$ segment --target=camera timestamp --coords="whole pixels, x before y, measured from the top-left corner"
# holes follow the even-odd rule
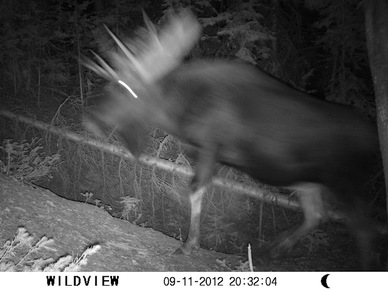
[[[264,287],[277,286],[277,276],[270,277],[248,276],[230,276],[226,275],[224,276],[184,276],[180,277],[176,276],[167,276],[163,278],[163,283],[165,287],[172,286],[170,287],[179,286],[183,287],[186,286],[197,286],[210,287],[208,286],[219,287],[226,286],[237,287],[241,286]]]

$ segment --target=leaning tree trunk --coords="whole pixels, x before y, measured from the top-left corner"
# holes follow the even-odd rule
[[[365,4],[365,20],[367,43],[370,66],[374,87],[376,101],[377,117],[377,121],[380,143],[380,147],[382,155],[386,189],[388,190],[388,0],[367,0]],[[387,196],[387,218],[388,220],[388,194]]]

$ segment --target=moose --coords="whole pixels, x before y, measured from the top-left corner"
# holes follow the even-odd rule
[[[238,169],[263,183],[295,190],[304,214],[304,222],[295,231],[289,232],[273,243],[268,253],[272,259],[290,251],[299,240],[328,218],[321,194],[327,193],[337,201],[348,225],[356,237],[363,267],[367,269],[373,266],[372,243],[375,235],[373,225],[366,215],[363,189],[378,146],[377,130],[373,124],[349,108],[317,99],[291,87],[251,65],[229,60],[195,60],[184,62],[184,58],[201,36],[201,26],[192,12],[184,11],[170,16],[168,22],[158,31],[145,15],[146,29],[141,29],[135,39],[121,40],[107,29],[118,48],[107,49],[103,58],[95,54],[96,61],[85,58],[82,64],[114,84],[107,87],[108,99],[91,111],[85,121],[87,128],[96,134],[103,136],[107,128],[115,128],[126,147],[135,157],[139,157],[146,144],[146,130],[148,126],[157,127],[172,135],[189,147],[189,153],[195,161],[195,173],[190,185],[191,218],[188,238],[175,253],[190,254],[200,246],[200,227],[201,201],[214,173],[216,164],[220,163]]]

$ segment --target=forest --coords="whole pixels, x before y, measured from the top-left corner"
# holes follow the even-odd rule
[[[86,59],[96,59],[95,53],[103,58],[117,47],[105,27],[121,40],[135,40],[142,37],[140,27],[147,27],[147,16],[159,31],[168,25],[171,13],[189,9],[197,18],[202,28],[200,38],[183,58],[183,63],[205,60],[217,60],[246,63],[312,98],[349,108],[373,124],[378,123],[388,105],[375,100],[384,100],[388,84],[378,84],[388,69],[387,45],[376,40],[388,30],[388,20],[382,20],[377,29],[367,32],[363,1],[353,0],[235,0],[114,0],[37,0],[25,1],[0,1],[0,171],[2,175],[49,190],[64,199],[94,205],[118,220],[123,220],[142,228],[153,229],[183,243],[189,234],[190,217],[189,182],[196,168],[195,159],[185,153],[183,142],[159,127],[147,127],[145,151],[139,160],[122,150],[123,141],[113,128],[105,137],[97,136],[85,127],[85,118],[98,101],[105,98],[112,85],[82,62]],[[208,188],[202,202],[201,227],[201,248],[236,255],[242,258],[238,266],[230,267],[231,270],[248,270],[247,245],[258,252],[281,233],[303,223],[303,216],[294,193],[288,189],[263,184],[235,168],[219,164],[214,171],[219,179]],[[321,225],[298,243],[291,258],[275,260],[270,264],[260,259],[256,270],[359,270],[358,252],[355,240],[335,214],[333,221]],[[378,225],[387,225],[387,199],[383,166],[385,151],[376,151],[372,169],[368,174],[365,197],[368,216]],[[378,247],[382,262],[387,260],[387,237],[379,241]],[[16,230],[0,233],[0,247]],[[387,135],[382,130],[386,124],[382,121],[379,125],[380,144]],[[254,193],[246,195],[235,194],[236,191]],[[385,15],[376,11],[373,17]],[[332,201],[324,201],[330,209]]]

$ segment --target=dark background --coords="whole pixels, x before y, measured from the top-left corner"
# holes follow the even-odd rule
[[[102,41],[107,38],[103,23],[121,37],[131,37],[137,27],[143,25],[143,9],[153,22],[161,25],[166,21],[166,10],[189,6],[204,26],[202,39],[186,59],[206,58],[239,59],[250,63],[289,84],[318,98],[349,106],[375,120],[374,94],[367,57],[363,10],[358,1],[348,0],[330,1],[320,0],[298,1],[265,0],[249,1],[161,1],[103,1],[49,1],[2,1],[0,3],[0,106],[13,112],[86,135],[89,134],[82,128],[82,116],[94,99],[102,95],[105,82],[93,73],[79,65],[78,60],[81,55],[90,55],[90,50],[98,51],[98,47],[110,47],[112,43]],[[130,221],[144,227],[151,227],[177,239],[185,239],[188,231],[187,180],[182,177],[142,166],[41,131],[0,116],[0,138],[4,144],[1,153],[3,173],[5,168],[7,138],[24,146],[13,146],[13,171],[20,174],[23,165],[34,163],[38,155],[32,151],[39,146],[40,158],[60,154],[60,161],[46,165],[47,171],[28,180],[69,199],[91,203],[103,208],[116,217]],[[276,234],[301,221],[301,215],[251,199],[211,188],[205,199],[202,232],[202,246],[224,252],[245,253],[247,243],[262,245]],[[300,246],[302,252],[326,255],[328,245],[345,249],[355,249],[353,240],[342,230],[333,235],[333,226],[329,224],[311,234]],[[148,154],[189,166],[191,161],[182,154],[180,143],[156,128],[149,132]],[[371,173],[368,196],[370,215],[379,221],[384,221],[384,191],[381,165],[376,161],[375,172]],[[245,176],[227,167],[220,167],[217,174],[239,181],[257,184]],[[285,191],[257,185],[273,193]],[[113,134],[109,141],[120,144]]]

